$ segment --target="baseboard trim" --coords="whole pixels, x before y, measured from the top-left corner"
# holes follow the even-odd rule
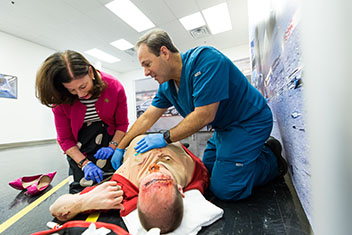
[[[301,222],[301,224],[308,224],[306,225],[310,227],[305,229],[309,230],[308,229],[312,232],[309,234],[313,234],[313,232],[312,227],[304,209],[301,202],[299,197],[298,196],[296,189],[293,183],[291,174],[288,172],[284,177],[286,184],[288,187],[291,193],[294,205],[295,205],[295,208],[301,208],[295,212],[297,212],[299,216],[298,217]]]
[[[11,148],[26,147],[36,145],[49,144],[56,143],[56,139],[49,139],[45,140],[40,140],[34,141],[20,142],[4,144],[0,144],[0,150],[8,149]]]

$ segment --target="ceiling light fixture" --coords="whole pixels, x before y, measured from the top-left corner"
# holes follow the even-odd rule
[[[206,9],[202,11],[208,26],[212,34],[217,34],[223,32],[228,31],[232,29],[232,26],[228,8],[226,1],[225,3],[220,4]]]
[[[117,58],[96,48],[94,48],[89,50],[88,50],[83,53],[85,53],[101,60],[110,63],[114,63],[119,61],[121,60]]]
[[[109,43],[113,46],[123,51],[134,47],[135,46],[126,40],[124,39],[120,39],[118,40],[117,40],[113,42]]]
[[[179,20],[185,28],[186,30],[190,30],[201,27],[202,26],[206,25],[206,23],[200,12],[199,12],[192,14],[179,19]]]
[[[128,0],[115,0],[105,5],[105,7],[106,7],[119,17],[133,28],[138,32],[141,32],[148,29],[155,27],[151,20],[130,1]]]

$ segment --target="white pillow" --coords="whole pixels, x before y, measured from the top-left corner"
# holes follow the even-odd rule
[[[223,210],[205,199],[203,195],[196,189],[185,192],[184,203],[184,214],[183,219],[179,227],[174,231],[167,234],[172,235],[195,235],[200,231],[203,226],[207,226],[213,223],[219,219],[223,216]],[[155,234],[161,234],[155,230],[148,232],[143,228],[139,220],[137,209],[136,209],[130,213],[126,216],[122,217],[130,234],[138,235]]]

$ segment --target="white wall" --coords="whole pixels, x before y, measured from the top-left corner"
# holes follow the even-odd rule
[[[128,108],[129,128],[135,122],[136,118],[136,103],[135,84],[135,80],[141,79],[145,78],[144,73],[142,67],[141,69],[134,71],[122,74],[119,78],[125,89],[127,97]]]
[[[56,138],[56,133],[54,127],[53,119],[51,111],[48,107],[42,105],[35,97],[35,78],[36,72],[43,60],[55,51],[22,39],[0,32],[0,73],[17,76],[18,82],[18,99],[14,99],[0,98],[0,107],[1,111],[0,118],[0,144],[50,139]]]
[[[351,54],[352,29],[350,25],[351,19],[352,2],[348,0],[329,0],[323,1],[314,0],[303,2],[303,28],[302,32],[303,52],[305,63],[305,76],[309,79],[305,79],[305,96],[307,103],[310,151],[310,155],[312,170],[313,217],[315,234],[324,235],[336,234],[343,235],[351,235],[352,227],[352,201],[352,127],[351,123],[352,117],[352,101],[351,92],[352,82],[350,69],[352,65]]]
[[[248,43],[243,45],[226,49],[220,51],[223,53],[233,61],[238,60],[245,58],[249,58],[250,56],[250,51]]]

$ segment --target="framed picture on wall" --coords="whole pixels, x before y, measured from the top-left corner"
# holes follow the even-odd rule
[[[3,74],[0,73],[0,98],[8,98],[17,99],[17,77],[15,76]]]
[[[137,118],[143,114],[151,104],[159,86],[158,83],[151,78],[146,78],[135,81],[136,100],[136,110]],[[173,106],[168,108],[161,118],[147,131],[150,132],[158,132],[162,130],[166,130],[171,128],[178,124],[183,118],[177,111],[175,107]]]

